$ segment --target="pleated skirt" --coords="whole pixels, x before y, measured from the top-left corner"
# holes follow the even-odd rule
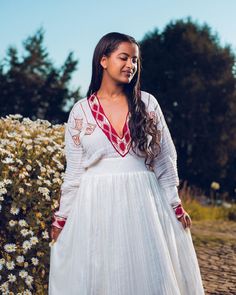
[[[75,195],[69,216],[64,227],[50,250],[49,295],[200,295],[204,293],[201,275],[190,229],[184,229],[181,223],[177,219],[158,181],[154,172],[147,170],[142,158],[140,161],[132,156],[128,155],[122,158],[104,158],[91,167],[82,175],[80,185]]]

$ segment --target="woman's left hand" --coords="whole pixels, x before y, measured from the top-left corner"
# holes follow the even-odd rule
[[[185,212],[182,217],[178,219],[182,224],[185,230],[188,226],[190,228],[192,224],[192,223],[191,219],[189,215],[185,210]]]

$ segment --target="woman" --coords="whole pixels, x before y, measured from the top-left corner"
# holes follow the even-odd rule
[[[178,179],[176,150],[160,106],[154,96],[144,91],[140,91],[140,45],[130,36],[114,32],[104,35],[96,46],[93,57],[92,76],[87,96],[75,103],[70,113],[65,132],[65,149],[67,165],[61,191],[60,206],[58,211],[54,213],[51,235],[55,242],[51,247],[49,285],[49,295],[55,295],[200,295],[204,293],[199,267],[190,232],[191,218],[183,208],[178,193],[179,177]]]

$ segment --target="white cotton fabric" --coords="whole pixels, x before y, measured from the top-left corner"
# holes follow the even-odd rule
[[[161,153],[155,161],[154,172],[148,170],[144,163],[144,158],[139,157],[133,153],[132,149],[123,157],[117,152],[96,122],[93,117],[86,97],[75,104],[70,113],[65,132],[65,150],[67,163],[64,180],[61,189],[60,207],[55,215],[67,218],[66,222],[56,242],[51,248],[50,256],[49,295],[190,295],[200,295],[204,293],[199,267],[189,228],[185,229],[177,219],[172,207],[180,202],[177,187],[179,183],[177,168],[177,159],[175,147],[161,109],[155,97],[146,92],[142,91],[142,99],[145,103],[148,112],[154,112],[159,119],[158,126],[162,133],[161,146]],[[74,141],[71,136],[78,135],[78,131],[75,127],[75,118],[82,127],[79,137],[79,141]],[[96,126],[93,132],[87,132],[87,127]]]
[[[199,295],[204,294],[198,263],[189,228],[185,229],[177,219],[172,208],[165,197],[165,193],[156,179],[154,172],[148,171],[142,161],[130,156],[122,158],[109,158],[99,161],[97,165],[91,167],[81,176],[81,184],[73,200],[71,211],[65,224],[55,244],[51,247],[50,266],[49,295],[190,295]]]

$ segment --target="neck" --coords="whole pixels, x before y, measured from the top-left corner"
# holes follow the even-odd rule
[[[124,85],[122,84],[117,84],[119,85],[112,83],[105,83],[104,80],[103,80],[99,89],[97,92],[97,95],[99,98],[113,100],[111,101],[116,101],[120,99],[120,98],[125,96],[124,91]]]

